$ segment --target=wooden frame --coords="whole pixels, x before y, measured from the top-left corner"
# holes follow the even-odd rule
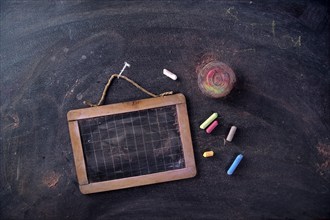
[[[80,191],[84,194],[94,193],[99,192],[126,188],[151,184],[189,178],[196,176],[196,169],[193,151],[190,128],[186,104],[186,100],[183,94],[176,94],[173,95],[127,102],[88,108],[69,111],[67,115],[68,122],[73,151],[75,165]],[[78,120],[109,115],[136,111],[162,107],[172,105],[176,105],[176,109],[184,158],[185,160],[185,168],[133,177],[90,183],[88,180],[86,167],[80,134]]]

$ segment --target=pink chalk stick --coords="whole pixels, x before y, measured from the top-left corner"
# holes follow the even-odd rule
[[[206,133],[211,133],[218,124],[218,121],[216,120],[206,129]]]

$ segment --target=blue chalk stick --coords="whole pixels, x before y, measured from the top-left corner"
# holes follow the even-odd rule
[[[230,167],[227,172],[228,175],[232,175],[237,167],[241,161],[243,157],[243,155],[241,154],[239,154],[234,161]]]

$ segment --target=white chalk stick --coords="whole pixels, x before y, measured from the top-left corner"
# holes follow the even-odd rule
[[[172,79],[172,80],[176,80],[177,78],[177,76],[173,73],[166,69],[163,69],[163,74]]]
[[[117,78],[119,78],[122,74],[126,68],[126,67],[130,67],[132,65],[128,64],[130,63],[124,62],[124,66],[118,75]]]
[[[231,142],[234,136],[237,129],[237,127],[236,126],[232,126],[230,130],[228,135],[227,136],[226,141]]]

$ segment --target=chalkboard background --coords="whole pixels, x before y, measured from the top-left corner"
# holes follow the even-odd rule
[[[100,1],[5,1],[1,2],[1,58],[1,100],[0,219],[213,219],[330,219],[330,188],[330,113],[329,36],[328,3],[321,1]],[[155,93],[172,90],[186,94],[198,174],[196,178],[91,195],[82,195],[78,189],[66,117],[68,110],[85,107],[82,103],[84,99],[97,101],[108,78],[122,68],[125,60],[132,65],[124,74]],[[204,53],[213,53],[223,62],[232,67],[238,78],[238,83],[229,97],[219,100],[206,98],[198,89],[195,69]],[[117,80],[110,89],[105,103],[112,103],[147,98],[127,82]],[[210,135],[199,129],[199,124],[213,112],[218,112],[221,117],[219,127]],[[234,176],[226,176],[226,169],[238,152],[245,156]],[[238,126],[238,131],[232,143],[223,146],[223,140],[231,124]],[[178,74],[179,81],[174,81],[161,74],[164,67]],[[202,157],[202,153],[209,149],[215,150],[215,157],[207,159]]]

